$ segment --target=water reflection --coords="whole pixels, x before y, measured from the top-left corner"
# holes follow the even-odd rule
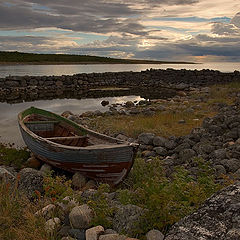
[[[109,109],[101,105],[101,100],[109,100],[110,104],[115,103],[122,103],[128,101],[138,101],[144,99],[139,96],[124,96],[122,97],[113,97],[99,98],[91,99],[93,98],[85,99],[61,99],[47,100],[42,100],[31,102],[26,102],[14,104],[0,103],[0,142],[9,142],[14,143],[18,146],[24,146],[18,127],[17,120],[17,114],[30,106],[34,106],[40,108],[60,114],[65,111],[68,110],[76,114],[80,114],[86,111],[92,110],[96,110],[105,111]]]

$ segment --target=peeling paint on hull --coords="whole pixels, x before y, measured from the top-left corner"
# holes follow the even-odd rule
[[[43,161],[48,163],[58,168],[73,172],[79,172],[87,177],[101,182],[105,182],[114,185],[118,184],[126,177],[132,166],[137,149],[137,145],[135,145],[97,133],[80,126],[82,128],[89,134],[94,134],[94,137],[98,137],[104,139],[105,141],[109,139],[109,144],[102,144],[85,147],[77,147],[67,146],[50,141],[47,139],[37,135],[28,129],[24,123],[21,113],[19,115],[19,124],[23,139],[28,147],[34,154],[36,156]],[[60,120],[64,121],[65,119],[57,115]],[[77,123],[71,123],[72,128]],[[31,109],[26,109],[31,114]],[[41,114],[46,111],[41,110]],[[36,108],[32,108],[34,112]],[[55,114],[51,113],[53,117]],[[77,125],[78,129],[79,125]]]

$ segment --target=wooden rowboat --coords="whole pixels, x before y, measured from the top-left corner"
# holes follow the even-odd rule
[[[138,145],[130,143],[101,134],[88,129],[70,120],[51,112],[33,107],[32,107],[18,114],[18,119],[19,125],[22,136],[26,144],[36,157],[45,162],[53,166],[72,172],[79,172],[87,177],[101,182],[105,182],[115,186],[122,181],[128,174],[133,164]]]

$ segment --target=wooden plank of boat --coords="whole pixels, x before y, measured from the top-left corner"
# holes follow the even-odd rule
[[[79,172],[89,178],[102,182],[106,182],[113,185],[120,183],[128,174],[133,164],[138,145],[130,143],[95,132],[61,116],[45,110],[32,107],[18,114],[19,125],[22,136],[26,144],[36,157],[54,166],[73,172]]]

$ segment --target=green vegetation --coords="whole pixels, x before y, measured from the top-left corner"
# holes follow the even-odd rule
[[[61,64],[74,63],[79,64],[96,63],[100,63],[123,64],[143,64],[147,63],[150,64],[173,63],[190,63],[188,62],[175,62],[155,61],[151,60],[119,59],[106,57],[102,57],[85,55],[81,55],[59,54],[42,54],[30,53],[12,52],[8,52],[0,51],[0,63],[21,63],[44,64],[54,64],[52,63]]]
[[[208,197],[221,188],[221,186],[215,183],[211,168],[201,159],[196,159],[194,160],[198,167],[197,178],[192,177],[189,172],[182,167],[175,168],[171,178],[166,177],[166,173],[162,162],[156,158],[147,164],[143,159],[139,158],[136,160],[132,170],[129,176],[118,191],[119,195],[118,196],[121,203],[126,204],[135,204],[147,210],[141,219],[139,228],[137,228],[135,234],[143,235],[148,231],[154,228],[166,232],[171,225],[185,216],[197,209]]]
[[[10,146],[11,145],[1,144],[0,142],[0,166],[1,164],[8,165],[12,165],[18,168],[19,169],[21,168],[30,156],[30,152],[25,150],[26,149],[16,149]]]

